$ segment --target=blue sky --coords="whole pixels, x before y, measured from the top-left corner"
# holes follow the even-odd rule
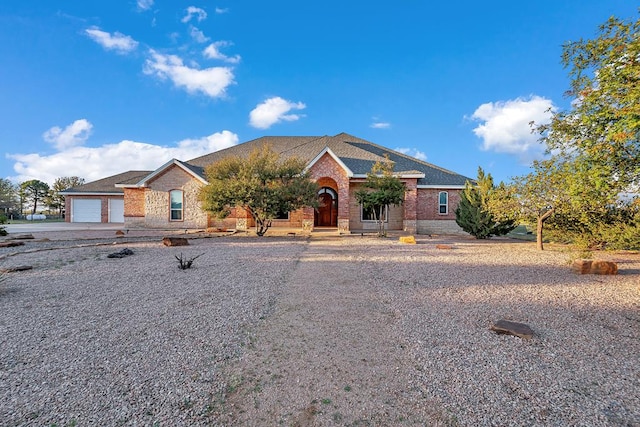
[[[474,178],[480,165],[498,181],[527,173],[529,163],[543,152],[527,123],[546,121],[548,108],[566,108],[567,73],[560,64],[561,46],[565,41],[594,37],[598,26],[612,15],[635,20],[638,3],[627,0],[542,0],[535,2],[500,1],[488,2],[466,1],[433,2],[333,1],[128,0],[105,2],[28,0],[0,3],[0,176],[19,182],[35,178],[51,183],[56,177],[77,175],[90,181],[128,170],[153,170],[172,158],[184,160],[265,135],[334,135],[344,131]]]

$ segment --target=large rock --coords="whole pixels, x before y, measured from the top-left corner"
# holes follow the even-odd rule
[[[618,272],[618,267],[616,263],[611,261],[594,260],[591,265],[591,274],[606,275],[616,275]]]
[[[524,339],[529,339],[533,337],[534,333],[532,329],[527,325],[523,323],[515,322],[507,320],[502,319],[495,322],[489,329],[499,334],[507,334],[517,336]]]
[[[183,237],[174,237],[168,236],[170,237],[164,237],[162,241],[162,243],[166,246],[185,246],[189,245],[188,239]]]
[[[33,269],[33,267],[31,266],[16,266],[18,267],[13,267],[0,269],[0,273],[10,273],[14,272],[25,271]]]
[[[452,250],[453,248],[453,246],[448,244],[436,244],[436,249],[445,250]]]
[[[587,274],[610,275],[614,275],[618,273],[618,268],[616,263],[611,261],[597,260],[582,259],[578,259],[573,262],[572,266],[572,270],[578,274]]]
[[[415,237],[411,235],[412,236],[401,236],[399,239],[400,243],[411,244],[416,244],[416,242]]]

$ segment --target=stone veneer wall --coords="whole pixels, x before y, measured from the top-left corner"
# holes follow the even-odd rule
[[[417,226],[418,234],[442,234],[465,235],[469,235],[460,228],[454,220],[417,220]]]
[[[145,212],[145,226],[155,228],[179,229],[184,228],[206,228],[208,224],[208,214],[202,210],[198,197],[199,190],[204,185],[181,168],[174,165],[151,181],[144,194]],[[183,190],[183,221],[170,221],[170,197],[168,193],[172,190]]]

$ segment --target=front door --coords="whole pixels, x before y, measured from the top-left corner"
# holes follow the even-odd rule
[[[319,206],[315,214],[315,226],[329,226],[333,227],[337,226],[337,194],[331,188],[325,187],[319,191],[318,200],[319,198]]]

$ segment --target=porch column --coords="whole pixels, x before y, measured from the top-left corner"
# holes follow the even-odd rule
[[[338,229],[339,233],[344,233],[348,234],[350,231],[350,205],[349,188],[349,184],[345,185],[339,185],[338,192]]]
[[[314,227],[314,222],[315,212],[314,208],[310,207],[305,207],[303,208],[303,212],[302,227],[303,231],[312,231]]]
[[[417,180],[413,180],[405,183],[406,189],[404,202],[403,207],[404,205],[403,230],[406,232],[413,234],[417,233]]]

